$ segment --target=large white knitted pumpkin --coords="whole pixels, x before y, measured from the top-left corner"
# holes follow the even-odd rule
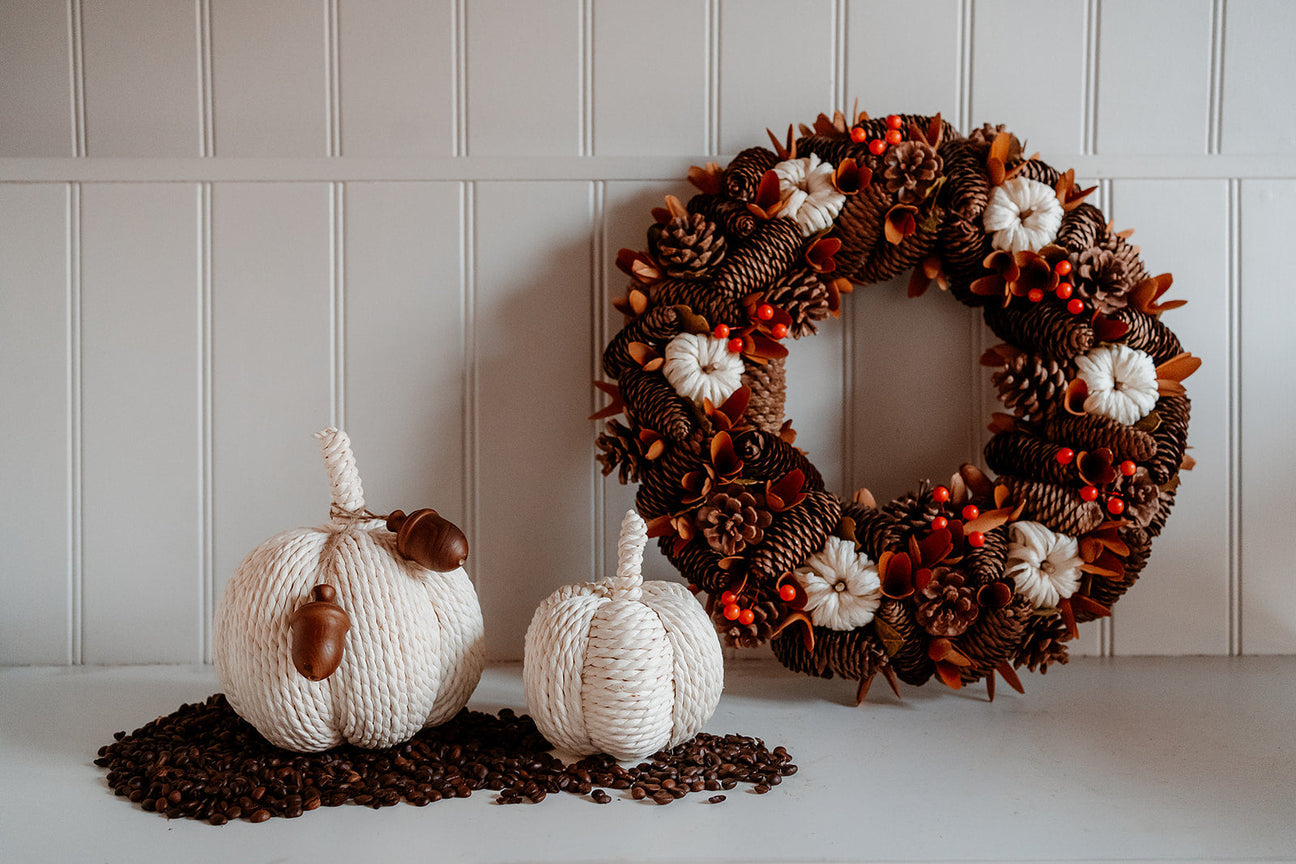
[[[723,660],[719,640],[705,612],[686,587],[678,583],[642,580],[641,563],[647,536],[644,521],[633,510],[627,513],[621,528],[616,576],[598,582],[567,585],[550,595],[536,610],[525,637],[524,680],[527,705],[540,731],[555,746],[576,754],[604,752],[622,760],[638,759],[694,737],[715,711],[723,688]]]
[[[464,706],[479,680],[483,664],[483,621],[474,588],[461,566],[444,573],[428,569],[397,553],[397,537],[365,508],[362,487],[346,433],[330,428],[318,434],[332,487],[333,504],[329,526],[288,530],[267,540],[250,553],[227,584],[214,621],[214,657],[221,684],[232,707],[272,743],[290,750],[315,753],[346,741],[365,748],[387,747],[406,741],[422,728],[449,720]],[[323,591],[342,611],[326,610],[351,626],[333,627],[341,657],[334,672],[324,668],[313,681],[294,665],[294,620],[304,618],[302,606],[321,597],[315,586],[330,586],[334,592]]]

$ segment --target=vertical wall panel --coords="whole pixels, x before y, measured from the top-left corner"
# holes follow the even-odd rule
[[[72,99],[69,54],[69,5],[38,0],[16,0],[0,4],[0,115],[6,119],[0,126],[0,157],[36,156],[36,157],[74,156],[72,122]]]
[[[1084,0],[981,0],[974,5],[972,83],[970,129],[984,122],[1005,124],[1025,142],[1028,152],[1040,151],[1047,162],[1050,153],[1078,153],[1083,151],[1086,22]]]
[[[195,4],[176,3],[171,0],[102,0],[83,4],[83,40],[84,48],[87,154],[91,156],[200,156],[200,111]]]
[[[8,491],[0,500],[0,524],[6,526],[0,549],[0,592],[6,600],[0,607],[0,664],[67,663],[72,652],[69,636],[69,551],[68,302],[67,185],[4,185],[0,185],[0,274],[4,274],[0,297],[0,406],[0,486]]]
[[[1296,364],[1292,350],[1292,325],[1296,318],[1296,296],[1288,289],[1286,275],[1296,270],[1296,259],[1290,241],[1291,214],[1296,206],[1296,180],[1242,182],[1241,197],[1240,363],[1241,367],[1241,557],[1242,651],[1249,654],[1296,653],[1296,594],[1293,590],[1290,546],[1292,516],[1296,511],[1296,462],[1292,455],[1292,430],[1296,425],[1296,402],[1291,397],[1290,382],[1296,378]]]
[[[1290,39],[1296,28],[1296,5],[1284,0],[1230,0],[1227,5],[1224,51],[1221,151],[1226,154],[1296,153],[1296,115],[1289,109],[1296,101],[1296,64],[1292,63]]]
[[[326,184],[217,184],[212,195],[213,482],[215,527],[214,568],[217,595],[241,559],[259,542],[290,527],[324,524],[329,511],[329,485],[313,434],[331,423],[330,271],[329,188]]]
[[[199,317],[197,191],[193,184],[86,184],[82,191],[82,382],[84,657],[90,663],[194,662],[201,660],[200,435]]]
[[[430,506],[461,526],[465,524],[463,506],[463,441],[464,381],[459,183],[352,183],[346,185],[345,302],[346,427],[354,443],[371,506],[381,512]]]
[[[1113,216],[1120,228],[1138,228],[1133,240],[1142,246],[1142,258],[1151,273],[1173,272],[1175,280],[1169,296],[1189,300],[1188,306],[1165,313],[1162,321],[1176,333],[1186,350],[1202,358],[1203,367],[1186,382],[1192,406],[1190,443],[1197,467],[1184,473],[1166,530],[1154,544],[1153,555],[1137,584],[1115,608],[1114,648],[1120,654],[1227,654],[1229,649],[1229,499],[1229,401],[1228,181],[1117,181],[1113,183]]]
[[[632,0],[600,0],[594,4],[594,146],[597,155],[685,153],[690,155],[705,152],[707,51],[706,3],[695,0],[666,0],[649,4]]]
[[[520,4],[499,0],[478,0],[467,5],[468,71],[468,144],[470,156],[518,155],[523,156],[578,155],[581,141],[581,79],[580,4],[575,0],[541,0]]]
[[[797,434],[796,446],[804,450],[820,472],[829,491],[849,496],[853,491],[843,475],[844,420],[842,416],[847,404],[844,396],[845,358],[843,345],[846,328],[851,326],[851,317],[845,313],[841,319],[828,318],[817,323],[819,333],[788,342],[789,354],[786,364],[788,394],[785,405],[785,419],[790,419]],[[846,296],[844,304],[852,303],[852,297]]]
[[[1210,0],[1132,0],[1103,4],[1100,25],[1101,61],[1098,65],[1097,152],[1102,153],[1203,153],[1206,147],[1210,92],[1212,5]],[[1149,63],[1149,34],[1155,34],[1155,63]]]
[[[280,0],[272,5],[253,0],[212,0],[212,59],[215,153],[219,156],[322,156],[328,153],[327,110],[328,103],[325,4],[319,0]]]
[[[720,24],[720,153],[731,154],[749,146],[769,144],[764,130],[771,129],[782,139],[788,124],[810,123],[819,112],[832,113],[834,106],[834,13],[832,0],[810,0],[792,5],[776,0],[731,0],[721,3]]]
[[[848,108],[858,97],[860,108],[875,116],[896,112],[927,114],[942,113],[945,119],[957,125],[960,102],[959,75],[961,24],[959,0],[920,0],[901,4],[882,0],[847,0],[848,40],[846,62]],[[911,38],[920,26],[921,38]],[[911,74],[916,69],[921,69],[923,74]]]
[[[524,632],[536,605],[559,585],[589,578],[592,564],[592,495],[595,471],[591,456],[589,409],[591,402],[590,187],[585,183],[479,183],[476,203],[475,326],[478,535],[475,575],[485,616],[488,654],[493,657],[520,658]]]
[[[339,3],[340,21],[339,30],[343,156],[449,156],[453,148],[453,71],[454,53],[453,0],[369,0],[363,4]]]

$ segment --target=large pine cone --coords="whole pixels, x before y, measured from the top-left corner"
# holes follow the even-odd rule
[[[943,513],[942,506],[934,500],[931,494],[932,485],[929,480],[922,480],[917,491],[903,496],[883,505],[883,511],[894,518],[910,534],[923,534],[931,528],[930,521]]]
[[[927,190],[939,175],[942,167],[942,161],[936,150],[924,141],[908,140],[889,148],[884,159],[883,176],[887,191],[897,196],[900,203],[914,205],[922,201]]]
[[[1051,412],[1057,408],[1060,393],[1066,388],[1066,370],[1058,361],[1023,353],[1011,358],[1003,368],[993,374],[992,381],[998,390],[1000,401],[1017,416],[1036,418]]]
[[[830,294],[828,288],[814,271],[808,268],[791,269],[775,280],[766,293],[765,301],[786,311],[793,321],[787,333],[795,339],[818,332],[813,322],[825,318],[829,313]]]
[[[754,495],[737,486],[731,486],[713,494],[698,512],[696,522],[711,547],[725,556],[737,555],[750,545],[759,544],[764,536],[764,530],[772,522],[772,515]]]
[[[1085,250],[1074,256],[1074,268],[1073,282],[1077,294],[1092,301],[1101,312],[1108,313],[1127,306],[1127,293],[1148,275],[1139,257],[1137,248],[1121,237],[1108,231],[1101,237],[1096,246]]]
[[[704,274],[709,267],[723,260],[725,253],[725,240],[715,224],[700,214],[693,213],[685,217],[675,217],[664,225],[656,225],[650,233],[657,255],[657,259],[668,275],[683,278],[697,278]]]
[[[962,634],[976,619],[979,613],[979,607],[976,602],[974,589],[967,585],[965,575],[957,570],[945,567],[935,567],[932,572],[930,581],[916,598],[918,603],[916,618],[919,625],[935,637],[953,637]]]

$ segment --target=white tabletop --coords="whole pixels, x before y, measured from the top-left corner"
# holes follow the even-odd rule
[[[538,805],[498,806],[489,791],[420,808],[322,808],[297,819],[215,826],[146,812],[113,795],[92,759],[117,729],[128,730],[218,690],[211,667],[9,668],[0,672],[0,862],[321,862],[742,861],[1292,860],[1296,853],[1296,658],[1253,658],[1079,659],[1044,676],[1024,676],[1025,697],[1004,689],[991,705],[980,686],[955,693],[938,684],[904,689],[901,703],[878,681],[866,706],[855,708],[851,683],[804,678],[763,663],[737,663],[729,670],[726,693],[707,731],[743,733],[787,746],[801,770],[763,797],[740,785],[718,806],[695,794],[665,807],[618,797],[604,807],[571,795],[552,795]],[[519,666],[489,668],[469,707],[487,711],[524,706]]]

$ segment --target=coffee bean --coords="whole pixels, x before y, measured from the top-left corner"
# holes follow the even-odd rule
[[[606,804],[610,802],[611,798],[608,793],[601,789],[597,789],[592,793],[592,797],[595,802],[601,804]]]
[[[651,797],[658,805],[663,805],[671,803],[675,798],[668,792],[664,790],[654,793]]]
[[[717,804],[722,802],[726,800],[726,796],[722,794],[718,794],[712,796],[707,799],[709,803],[713,804]]]
[[[260,823],[268,820],[271,816],[268,810],[263,809],[259,809],[253,812],[249,818],[252,823]]]
[[[752,791],[758,794],[767,794],[770,790],[770,786],[764,783],[759,783],[754,786]]]

